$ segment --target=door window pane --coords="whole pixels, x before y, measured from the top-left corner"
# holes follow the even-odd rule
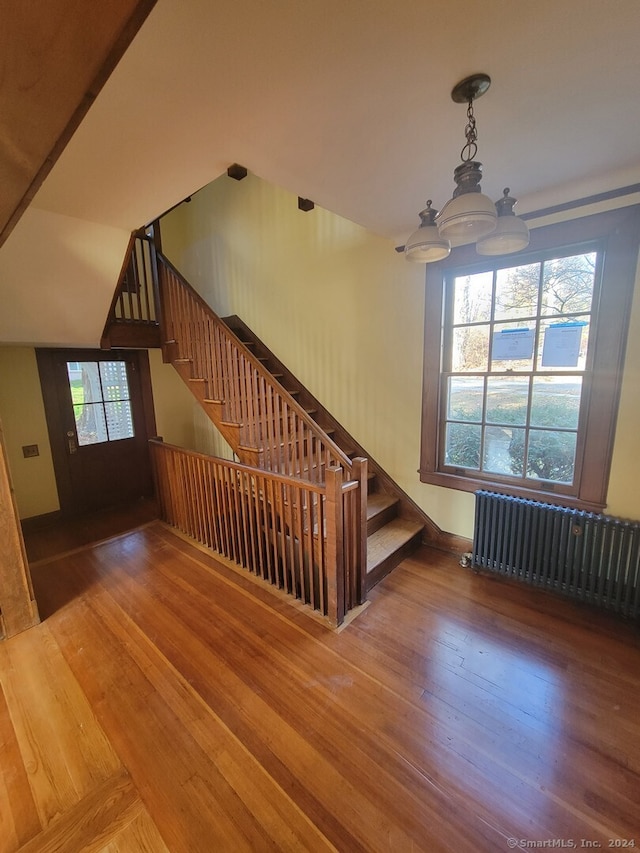
[[[127,400],[117,400],[119,401],[105,403],[106,419],[108,431],[109,439],[111,441],[133,437],[134,434],[130,402]]]
[[[102,383],[103,400],[124,400],[129,399],[128,383],[127,378],[126,363],[121,361],[108,361],[104,362],[100,362],[100,375]]]
[[[89,445],[108,441],[108,436],[104,409],[101,403],[89,403],[74,406],[74,410],[78,443],[81,446]]]
[[[128,385],[126,361],[97,361],[67,362],[67,371],[74,412],[78,442],[80,446],[130,438],[134,436],[133,422]]]

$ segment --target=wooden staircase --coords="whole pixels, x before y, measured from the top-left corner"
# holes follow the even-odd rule
[[[134,233],[105,328],[102,346],[154,346],[160,337],[164,360],[171,363],[232,449],[240,464],[279,475],[325,485],[332,471],[342,469],[345,485],[356,477],[360,496],[357,556],[349,555],[358,566],[360,595],[372,587],[423,541],[442,548],[442,532],[285,366],[236,315],[222,321],[154,245],[153,233]]]
[[[395,483],[371,457],[250,329],[240,318],[234,315],[222,320],[243,344],[265,367],[269,372],[333,441],[339,446],[348,458],[364,457],[368,458],[367,523],[367,590],[375,585],[404,558],[428,538],[431,521]]]

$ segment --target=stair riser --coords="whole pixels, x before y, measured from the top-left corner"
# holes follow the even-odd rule
[[[374,568],[367,572],[366,579],[366,589],[368,591],[374,587],[404,559],[412,554],[421,544],[422,533],[419,531],[410,539]]]
[[[368,519],[367,524],[367,534],[368,536],[380,529],[397,516],[397,503],[377,513],[376,515]]]

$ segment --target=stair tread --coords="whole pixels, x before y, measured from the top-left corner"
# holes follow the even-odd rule
[[[369,536],[367,540],[367,572],[371,571],[424,528],[420,522],[400,518],[396,518]]]
[[[369,519],[381,512],[397,503],[398,503],[398,498],[380,491],[367,495],[367,519]]]

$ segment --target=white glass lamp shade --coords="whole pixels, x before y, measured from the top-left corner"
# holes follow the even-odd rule
[[[446,258],[450,253],[451,247],[449,241],[442,237],[434,223],[437,212],[431,208],[431,200],[429,200],[425,209],[420,214],[421,224],[405,243],[404,252],[406,260],[418,263],[432,263]]]
[[[498,217],[495,230],[478,241],[476,245],[476,251],[481,255],[490,256],[514,253],[527,247],[530,239],[529,230],[525,222],[514,214],[513,210],[516,200],[509,195],[509,188],[504,188],[503,197],[496,204]]]
[[[429,226],[421,226],[414,232],[406,242],[404,250],[405,258],[410,261],[420,263],[429,263],[438,261],[447,257],[450,253],[451,247],[448,241],[441,237],[436,226],[433,225]]]
[[[499,217],[495,230],[477,242],[476,251],[481,255],[497,255],[513,253],[521,250],[527,247],[529,243],[529,229],[523,220],[514,215]]]
[[[481,192],[468,192],[457,196],[449,200],[438,214],[436,221],[439,233],[443,238],[448,239],[453,246],[461,245],[473,242],[493,231],[496,226],[497,214],[494,202]]]

